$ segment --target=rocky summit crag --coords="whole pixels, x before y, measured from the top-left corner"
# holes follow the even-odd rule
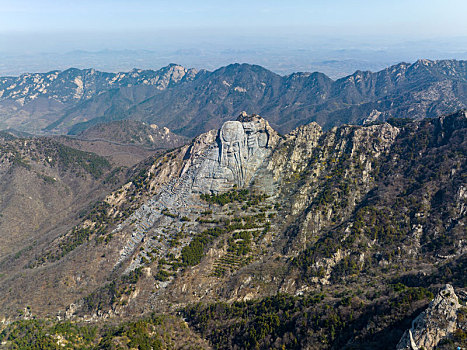
[[[457,328],[457,314],[460,307],[458,299],[452,286],[447,284],[438,294],[429,305],[427,309],[420,314],[412,323],[412,327],[406,332],[398,344],[396,349],[409,349],[416,350],[421,348],[428,349],[433,349],[439,344],[440,340],[455,332]]]
[[[73,334],[88,334],[76,343],[83,348],[135,347],[135,339],[168,340],[159,333],[161,321],[178,333],[183,319],[200,348],[389,349],[407,345],[407,337],[421,347],[464,346],[466,337],[465,310],[462,299],[453,309],[450,300],[465,293],[467,255],[466,232],[467,114],[462,111],[452,115],[418,121],[398,120],[362,126],[346,125],[325,131],[316,123],[301,126],[282,137],[260,116],[242,114],[236,120],[225,122],[220,129],[201,134],[186,145],[153,157],[142,164],[124,184],[82,213],[76,226],[50,232],[48,238],[2,256],[0,263],[0,311],[5,325],[0,340],[12,348],[19,342],[17,334],[28,335],[27,329],[32,329],[43,337],[35,342],[71,338]],[[147,314],[136,324],[124,324],[112,332],[107,325]],[[100,329],[92,337],[81,328],[82,322],[90,322]],[[35,316],[48,319],[42,323],[24,320]],[[438,290],[447,284],[450,297]],[[441,325],[445,331],[436,333],[432,330]]]
[[[231,189],[233,184],[240,188],[247,187],[264,161],[271,153],[279,138],[277,134],[269,125],[265,120],[254,115],[250,117],[244,113],[235,121],[229,121],[224,124],[217,135],[216,142],[209,149],[193,181],[193,189],[201,193],[216,193],[224,192]]]
[[[161,254],[165,257],[171,254],[180,255],[183,243],[174,247],[166,244],[168,238],[166,229],[195,232],[199,230],[197,222],[193,218],[199,217],[200,208],[206,207],[199,199],[200,194],[217,194],[229,191],[233,188],[243,188],[249,185],[259,168],[270,154],[278,138],[277,134],[272,130],[264,119],[254,116],[249,117],[244,114],[239,117],[237,121],[226,122],[216,135],[212,133],[203,136],[187,150],[185,157],[188,158],[178,177],[173,178],[165,185],[148,201],[115,230],[114,234],[122,230],[136,228],[131,237],[133,237],[123,249],[117,264],[124,262],[129,256],[133,256],[133,263],[125,270],[128,272],[142,266],[141,262]],[[152,240],[145,239],[150,231],[153,236]],[[156,241],[163,236],[166,241]],[[133,254],[137,247],[141,252]],[[185,220],[178,220],[178,218],[188,218]]]

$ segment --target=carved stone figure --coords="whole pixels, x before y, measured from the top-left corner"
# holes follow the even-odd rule
[[[265,120],[256,116],[247,116],[245,112],[235,121],[226,121],[218,133],[216,143],[211,146],[207,152],[206,156],[195,176],[193,187],[193,191],[202,193],[211,192],[217,193],[230,189],[234,185],[242,187],[250,183],[255,173],[266,157],[270,155],[273,143],[277,141],[276,133],[273,131]]]

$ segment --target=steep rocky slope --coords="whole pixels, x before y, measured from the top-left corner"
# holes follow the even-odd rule
[[[322,73],[296,73],[286,76],[280,76],[259,66],[244,64],[233,64],[211,72],[188,69],[173,64],[156,71],[135,70],[118,74],[72,69],[62,72],[56,71],[44,74],[25,74],[19,77],[0,78],[0,128],[19,128],[24,131],[41,133],[78,133],[95,124],[124,119],[134,119],[169,128],[177,133],[192,137],[221,126],[224,122],[243,110],[254,110],[261,114],[281,133],[286,133],[300,125],[315,121],[326,130],[345,123],[360,124],[377,120],[384,121],[392,117],[406,117],[416,119],[441,116],[465,107],[467,103],[467,66],[465,61],[446,60],[438,61],[420,60],[412,64],[401,63],[375,73],[358,71],[351,75],[334,81]]]
[[[440,286],[449,282],[460,295],[465,287],[466,245],[466,166],[467,114],[460,112],[450,116],[415,122],[401,121],[364,126],[344,126],[324,132],[317,123],[305,125],[282,137],[261,117],[243,114],[235,121],[228,121],[219,129],[202,134],[187,145],[148,160],[128,183],[110,194],[84,215],[82,221],[46,246],[30,249],[21,261],[9,261],[1,266],[0,311],[8,319],[22,317],[17,311],[28,306],[31,314],[89,321],[116,320],[154,311],[182,315],[193,329],[216,348],[336,348],[381,349],[394,348],[414,319],[425,309]],[[457,344],[463,343],[465,328],[447,337]],[[44,298],[45,294],[53,297],[53,305]]]
[[[457,314],[460,307],[458,299],[452,286],[448,284],[442,289],[429,305],[427,309],[420,314],[412,323],[412,327],[406,331],[397,346],[397,349],[417,349],[421,348],[428,349],[434,349],[440,342],[440,340],[455,332],[457,328]]]

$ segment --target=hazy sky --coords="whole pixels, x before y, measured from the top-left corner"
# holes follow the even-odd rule
[[[158,45],[178,45],[195,40],[221,44],[224,40],[240,41],[248,37],[248,43],[265,42],[277,43],[291,41],[298,44],[323,37],[353,37],[391,41],[448,37],[467,37],[467,0],[461,0],[264,0],[200,0],[196,1],[184,0],[159,1],[149,0],[0,0],[0,52],[31,51],[56,51],[78,49],[94,49],[151,48]]]

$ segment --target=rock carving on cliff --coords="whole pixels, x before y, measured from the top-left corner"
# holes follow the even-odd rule
[[[225,122],[219,131],[216,140],[209,149],[194,179],[193,190],[200,193],[211,192],[218,193],[229,189],[234,185],[239,187],[243,187],[249,184],[253,178],[256,172],[266,157],[270,155],[272,148],[277,140],[277,134],[264,119],[254,115],[250,116],[243,112],[236,121],[229,121]]]
[[[241,188],[249,185],[266,158],[271,154],[272,150],[278,139],[278,135],[263,118],[255,115],[249,116],[244,112],[234,121],[226,121],[214,139],[212,131],[202,135],[195,139],[191,148],[187,153],[184,165],[180,177],[174,178],[161,188],[159,192],[137,210],[121,225],[114,232],[119,231],[127,227],[132,231],[131,237],[121,251],[116,266],[131,256],[139,244],[143,242],[143,248],[126,270],[130,271],[140,266],[140,258],[148,258],[148,253],[155,250],[164,252],[171,248],[160,242],[167,241],[167,227],[181,231],[183,224],[188,231],[193,230],[197,223],[185,224],[174,218],[178,217],[188,217],[197,212],[204,205],[199,200],[199,193],[218,193],[230,190],[235,186]],[[180,254],[181,246],[173,252],[176,256]],[[174,219],[164,214],[164,210],[169,211]],[[149,235],[153,239],[146,239]]]

